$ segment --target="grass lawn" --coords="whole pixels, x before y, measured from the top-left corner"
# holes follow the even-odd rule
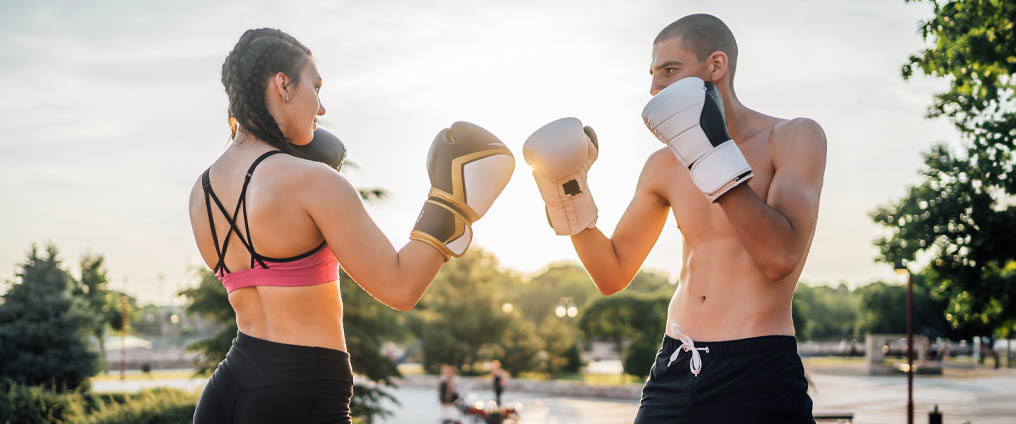
[[[148,374],[136,372],[130,372],[125,374],[125,380],[148,380],[171,379],[189,379],[194,378],[194,372],[191,370],[154,370]],[[115,381],[120,380],[120,374],[119,370],[114,371],[112,370],[107,374],[100,374],[91,378],[92,381]]]

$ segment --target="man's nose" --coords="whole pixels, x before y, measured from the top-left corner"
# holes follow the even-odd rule
[[[650,87],[650,93],[653,97],[660,92],[660,91],[666,87],[664,83],[661,78],[654,76],[652,79]]]

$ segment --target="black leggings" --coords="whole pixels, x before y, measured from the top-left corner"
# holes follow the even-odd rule
[[[238,332],[226,357],[218,366],[205,388],[195,410],[194,424],[215,423],[351,423],[349,408],[353,382],[349,356],[346,352],[325,348],[283,344],[257,338]]]

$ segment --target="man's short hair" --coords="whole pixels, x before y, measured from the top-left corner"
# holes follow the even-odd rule
[[[721,51],[727,54],[730,80],[732,84],[736,67],[738,50],[735,38],[729,28],[717,17],[707,14],[693,14],[681,18],[666,26],[657,36],[654,41],[654,45],[664,40],[674,37],[680,37],[686,49],[696,54],[697,59],[701,61],[707,59],[709,55],[717,51]]]

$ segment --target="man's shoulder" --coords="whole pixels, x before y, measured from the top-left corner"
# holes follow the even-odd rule
[[[796,118],[786,120],[774,126],[769,148],[773,164],[777,168],[790,163],[800,162],[819,164],[824,164],[827,151],[827,140],[823,129],[816,121],[809,118]]]
[[[669,147],[662,147],[655,151],[648,157],[644,166],[644,170],[663,170],[671,167],[678,163],[677,159]]]
[[[644,180],[653,181],[661,179],[672,180],[675,176],[671,175],[679,164],[678,160],[669,147],[662,147],[651,154],[647,159],[644,165],[640,179]]]
[[[800,117],[791,119],[782,119],[774,125],[773,130],[772,143],[779,145],[799,145],[803,143],[807,145],[817,145],[824,146],[826,143],[826,137],[824,131],[819,123],[810,118]]]

